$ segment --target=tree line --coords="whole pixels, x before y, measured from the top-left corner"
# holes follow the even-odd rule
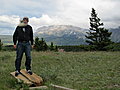
[[[58,51],[58,46],[53,44],[53,43],[52,41],[50,45],[47,45],[46,41],[45,41],[42,37],[40,41],[38,37],[35,38],[35,42],[34,49],[37,51],[48,51],[46,50],[54,51]]]

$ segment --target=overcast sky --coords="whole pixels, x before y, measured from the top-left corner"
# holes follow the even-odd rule
[[[16,26],[19,22],[19,19],[25,16],[29,17],[30,19],[30,25],[32,25],[34,29],[34,31],[39,27],[46,25],[71,25],[78,26],[82,28],[89,28],[89,19],[91,11],[91,8],[95,8],[97,13],[98,13],[98,17],[100,17],[106,28],[114,28],[120,26],[120,0],[0,0],[0,34],[11,34],[14,30]]]

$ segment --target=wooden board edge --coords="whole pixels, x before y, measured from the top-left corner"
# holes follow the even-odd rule
[[[72,89],[61,86],[52,84],[49,86],[51,86],[56,89],[59,90],[75,90],[77,89]]]
[[[15,76],[15,72],[11,72],[10,75],[13,77],[19,82],[23,81],[25,83],[31,86],[31,85],[35,84],[31,82],[26,78],[27,81],[25,81]],[[25,78],[24,75],[23,77]]]
[[[38,81],[43,82],[43,79],[39,76],[37,74],[33,73],[33,76],[31,74],[31,78],[32,77],[35,77]],[[21,72],[23,74],[27,77],[26,75],[28,75],[24,73],[26,73],[26,69],[22,69]],[[30,75],[28,78],[29,79],[33,82],[35,81],[33,80],[31,80]]]
[[[30,90],[33,89],[48,89],[48,87],[46,86],[39,86],[35,87],[31,87],[29,88]]]

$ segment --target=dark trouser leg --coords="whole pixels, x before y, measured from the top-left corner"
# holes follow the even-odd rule
[[[17,46],[16,50],[17,48],[16,55],[17,53],[16,57],[15,66],[16,70],[20,71],[21,62],[24,51],[24,47],[20,42],[19,44],[18,42]]]
[[[29,42],[25,44],[25,50],[26,60],[25,64],[26,68],[26,70],[31,70],[31,46]]]

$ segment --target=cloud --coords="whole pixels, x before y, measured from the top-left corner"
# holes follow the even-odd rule
[[[59,0],[59,10],[61,11],[57,12],[57,14],[59,17],[63,17],[64,16],[63,20],[65,20],[65,22],[70,23],[73,25],[79,26],[84,28],[88,28],[89,26],[89,19],[91,11],[91,8],[95,8],[97,13],[98,13],[98,17],[100,17],[102,21],[105,25],[106,28],[114,27],[118,27],[119,25],[120,11],[119,13],[120,0]]]
[[[0,18],[0,34],[12,34],[14,29],[18,23],[19,21],[19,16],[12,15],[12,16],[5,15],[1,15]]]
[[[51,0],[17,0],[19,1],[13,0],[0,0],[1,5],[0,8],[0,34],[2,30],[2,29],[6,27],[6,30],[10,30],[14,29],[19,22],[19,19],[25,16],[28,16],[30,19],[30,24],[33,26],[34,30],[34,31],[38,28],[45,25],[64,25],[62,24],[73,25],[78,26],[82,28],[89,28],[89,19],[91,11],[91,8],[95,8],[98,15],[100,17],[106,28],[111,28],[118,27],[120,22],[120,11],[119,13],[120,0]]]
[[[48,25],[53,25],[51,24],[56,25],[57,25],[61,23],[59,19],[60,18],[55,17],[53,18],[47,15],[48,14],[44,14],[39,18],[34,17],[30,18],[30,22],[32,26],[33,24],[34,28],[37,28],[41,26]]]
[[[15,16],[16,15],[10,16],[6,15],[2,15],[1,17],[0,15],[0,35],[2,33],[3,35],[6,31],[7,35],[9,31],[9,34],[13,33],[13,32],[18,24],[19,24],[20,18],[24,18],[23,17]],[[39,18],[35,17],[28,18],[30,19],[30,23],[29,23],[33,28],[34,31],[38,28],[42,26],[51,25],[60,25],[65,23],[61,20],[61,19],[56,16],[57,17],[51,17],[46,14],[44,14],[40,17]]]
[[[15,25],[20,21],[18,21],[20,17],[19,16],[11,15],[13,16],[3,15],[1,16],[0,17],[0,22],[4,22],[2,23],[6,22],[4,23],[10,23],[11,25]]]
[[[34,17],[30,18],[30,24],[34,27],[34,31],[35,30],[40,27],[42,26],[55,25],[66,25],[70,24],[66,22],[62,19],[57,16],[50,16],[46,14],[44,14],[39,18]]]

